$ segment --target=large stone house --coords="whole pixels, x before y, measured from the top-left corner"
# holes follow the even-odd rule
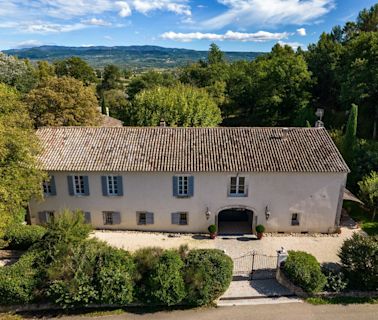
[[[44,151],[40,157],[41,165],[52,178],[43,185],[45,196],[43,201],[31,201],[30,206],[31,223],[43,223],[65,208],[83,210],[86,220],[96,228],[180,232],[206,232],[209,224],[217,224],[220,233],[251,233],[257,224],[263,224],[268,232],[334,232],[339,223],[344,188],[349,170],[325,128],[229,128],[107,127],[56,127],[38,129],[37,134],[41,141]]]

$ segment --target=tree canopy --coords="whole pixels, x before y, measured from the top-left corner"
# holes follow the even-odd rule
[[[170,126],[182,126],[186,127],[191,126],[195,127],[202,126],[215,126],[220,123],[222,119],[220,110],[216,104],[205,90],[191,86],[179,84],[173,87],[155,87],[151,89],[142,91],[136,95],[130,110],[130,119],[128,124],[132,125],[149,126],[158,126],[162,119]]]
[[[61,77],[65,76],[74,78],[82,81],[86,85],[97,82],[97,77],[94,69],[85,62],[85,61],[78,57],[71,57],[66,59],[54,62],[55,72],[57,76]]]
[[[82,82],[73,78],[68,77],[56,78],[52,77],[47,80],[39,87],[31,91],[27,96],[25,100],[29,107],[29,111],[32,119],[36,127],[45,126],[77,126],[84,125],[89,126],[99,124],[99,120],[98,102],[93,88],[84,86]]]

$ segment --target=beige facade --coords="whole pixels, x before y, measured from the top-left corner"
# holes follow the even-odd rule
[[[41,202],[34,201],[30,203],[30,210],[32,223],[39,223],[39,212],[48,211],[59,211],[66,208],[71,209],[80,209],[86,212],[90,212],[92,225],[99,229],[112,229],[158,231],[181,232],[206,232],[209,225],[218,222],[218,215],[222,210],[232,208],[244,208],[253,211],[252,228],[259,224],[263,224],[268,232],[333,232],[338,213],[341,209],[340,203],[347,173],[343,172],[327,173],[322,172],[310,173],[299,172],[281,173],[270,173],[258,172],[254,173],[230,172],[198,172],[186,174],[194,177],[193,196],[188,198],[176,198],[172,192],[172,176],[183,174],[173,172],[49,172],[55,179],[56,195],[47,197]],[[110,174],[122,176],[123,186],[123,196],[103,196],[101,181],[101,176]],[[69,195],[67,176],[76,174],[88,176],[89,188],[89,196],[73,196]],[[247,193],[245,197],[229,196],[230,178],[237,175],[245,178]],[[108,211],[120,212],[121,219],[120,224],[112,225],[104,225],[103,212]],[[172,224],[171,216],[172,212],[188,212],[188,225],[183,225]],[[153,224],[139,225],[137,219],[137,212],[148,212],[153,213]],[[297,213],[299,225],[292,225],[292,213]],[[210,212],[210,217],[206,217],[206,212]],[[268,219],[266,211],[270,213]]]

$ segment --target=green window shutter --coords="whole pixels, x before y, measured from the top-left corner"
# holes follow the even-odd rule
[[[74,194],[74,189],[73,176],[67,176],[68,189],[69,195],[73,196]]]

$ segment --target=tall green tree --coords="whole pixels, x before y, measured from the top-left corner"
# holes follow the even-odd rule
[[[105,66],[102,77],[102,80],[98,88],[99,92],[102,92],[106,90],[117,89],[123,88],[122,87],[122,73],[118,66],[111,64],[106,66]]]
[[[37,197],[41,196],[41,184],[46,175],[38,169],[36,158],[40,151],[38,140],[32,128],[32,124],[25,105],[21,100],[20,95],[15,89],[0,83],[0,237],[4,227],[13,220],[26,205],[33,195]]]
[[[9,56],[1,52],[0,53],[0,82],[14,87],[18,90],[23,93],[29,92],[33,88],[37,85],[37,75],[34,68],[29,61],[25,60],[21,60],[12,56]]]
[[[358,184],[360,188],[360,194],[359,194],[361,199],[367,207],[374,211],[373,212],[372,221],[374,221],[378,207],[378,172],[373,171],[368,175],[363,177],[363,178]]]
[[[215,43],[211,43],[210,48],[208,54],[208,63],[210,64],[214,64],[225,63],[225,55]]]
[[[44,82],[41,86],[33,90],[26,96],[25,100],[29,108],[30,115],[36,127],[47,126],[84,126],[99,125],[100,119],[98,109],[98,102],[93,88],[85,86],[81,81],[68,77],[50,78]]]
[[[195,127],[208,126],[215,126],[220,123],[222,119],[220,110],[205,89],[196,88],[191,86],[179,84],[173,87],[156,87],[149,90],[142,91],[136,95],[130,108],[130,113],[129,120],[125,122],[131,125],[148,126],[158,126],[162,118],[170,126],[182,126],[186,127],[191,126]]]
[[[356,148],[357,136],[356,137],[357,131],[358,110],[358,106],[354,104],[352,104],[352,105],[348,119],[348,120],[344,137],[343,136],[342,151],[343,155],[348,164],[351,165],[354,159],[354,156]]]
[[[95,70],[86,62],[82,59],[78,57],[71,57],[66,59],[65,59],[54,62],[55,72],[57,76],[61,77],[65,76],[74,78],[82,81],[85,85],[89,85],[97,82],[97,76]]]

